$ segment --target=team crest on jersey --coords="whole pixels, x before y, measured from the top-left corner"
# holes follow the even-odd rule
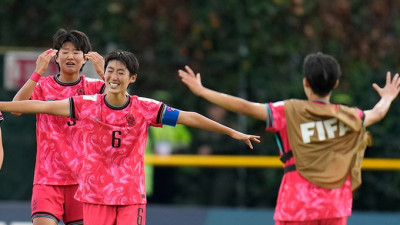
[[[82,86],[81,88],[80,88],[76,90],[78,96],[79,95],[84,95],[84,90]]]
[[[135,125],[135,123],[134,116],[131,114],[130,114],[126,116],[126,119],[129,127],[130,126],[131,127]]]

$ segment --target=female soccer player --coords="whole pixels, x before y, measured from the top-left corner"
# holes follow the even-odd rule
[[[30,113],[44,113],[66,117],[70,117],[74,121],[80,121],[83,125],[79,135],[83,138],[84,148],[84,156],[79,174],[79,187],[75,195],[76,199],[83,202],[83,216],[85,225],[131,224],[133,220],[140,224],[145,225],[146,197],[144,175],[144,154],[148,130],[149,126],[161,127],[163,125],[175,126],[177,123],[205,130],[226,134],[235,139],[243,141],[252,149],[251,141],[259,142],[258,136],[244,134],[222,125],[196,113],[177,110],[157,101],[136,96],[126,95],[128,86],[136,81],[139,64],[134,54],[124,51],[115,51],[108,54],[105,58],[105,82],[108,90],[106,94],[76,96],[60,101],[34,101],[0,102],[0,110],[11,112]]]
[[[33,225],[55,225],[62,219],[65,224],[82,224],[82,203],[74,199],[74,195],[78,186],[76,172],[80,156],[82,155],[80,138],[78,134],[80,122],[68,118],[42,114],[38,114],[36,126],[37,150],[31,206]],[[104,76],[104,58],[97,53],[91,52],[91,45],[87,36],[82,31],[60,29],[53,35],[53,47],[38,56],[35,72],[14,97],[14,101],[30,99],[48,101],[59,100],[78,95],[102,93],[105,87],[103,81],[87,78],[80,73],[87,60],[91,60],[100,76]],[[45,73],[52,58],[54,58],[59,69],[60,73],[54,76],[40,77]]]
[[[352,210],[352,191],[360,185],[361,180],[360,169],[364,151],[370,140],[369,135],[364,128],[381,120],[386,114],[392,102],[397,96],[400,90],[400,81],[398,73],[391,79],[390,73],[387,74],[386,85],[383,89],[376,84],[372,85],[380,96],[380,100],[372,109],[364,111],[354,108],[329,103],[332,91],[338,86],[341,72],[339,64],[333,57],[320,53],[308,55],[305,59],[303,67],[304,71],[303,85],[307,100],[289,100],[266,104],[252,102],[236,97],[220,93],[204,87],[201,82],[200,74],[195,74],[189,67],[179,71],[179,76],[194,94],[234,112],[246,115],[266,122],[266,131],[276,132],[281,159],[285,167],[284,174],[279,191],[274,217],[277,225],[345,225]]]

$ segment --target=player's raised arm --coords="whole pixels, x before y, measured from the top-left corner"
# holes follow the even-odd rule
[[[237,97],[218,92],[207,88],[203,86],[201,80],[201,76],[198,72],[195,76],[195,74],[189,66],[185,66],[185,70],[179,70],[178,73],[181,78],[182,82],[196,95],[205,99],[228,110],[238,113],[242,114],[264,121],[266,120],[266,109],[265,104],[262,104],[248,101],[244,99]]]
[[[214,121],[194,112],[190,112],[180,111],[177,121],[177,123],[196,128],[200,129],[219,133],[228,135],[233,138],[245,142],[252,150],[253,148],[251,141],[259,142],[259,136],[251,135],[244,134]]]
[[[400,89],[400,80],[398,72],[391,79],[391,73],[387,71],[386,79],[386,83],[384,87],[380,88],[377,84],[373,83],[373,87],[377,92],[381,98],[378,102],[372,109],[364,111],[365,115],[364,124],[366,127],[371,125],[382,120],[387,113],[393,100],[398,96]]]
[[[7,112],[27,113],[30,114],[47,114],[61,116],[69,117],[70,113],[69,108],[70,108],[69,99],[66,99],[58,101],[46,101],[28,100],[9,102],[0,102],[0,111]]]
[[[16,94],[13,99],[13,101],[28,100],[31,96],[39,78],[45,73],[52,58],[56,55],[57,51],[58,50],[49,49],[39,55],[36,61],[36,66],[35,70],[30,79],[28,79],[26,83],[24,85]]]
[[[20,89],[16,94],[13,99],[13,101],[28,100],[31,96],[36,86],[38,81],[43,74],[45,73],[52,58],[56,55],[57,51],[57,50],[50,49],[45,51],[39,55],[36,61],[36,67],[30,78],[26,82]],[[17,116],[21,115],[21,113],[12,112],[13,115]]]

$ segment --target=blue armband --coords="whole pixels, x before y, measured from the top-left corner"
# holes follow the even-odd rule
[[[164,109],[162,116],[161,123],[164,125],[166,125],[175,127],[177,122],[177,121],[180,111],[171,107],[167,106]]]

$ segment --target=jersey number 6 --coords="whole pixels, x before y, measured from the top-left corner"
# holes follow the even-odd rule
[[[112,147],[117,148],[119,148],[121,145],[121,139],[116,136],[118,135],[120,136],[121,135],[121,131],[113,131],[112,134]]]

